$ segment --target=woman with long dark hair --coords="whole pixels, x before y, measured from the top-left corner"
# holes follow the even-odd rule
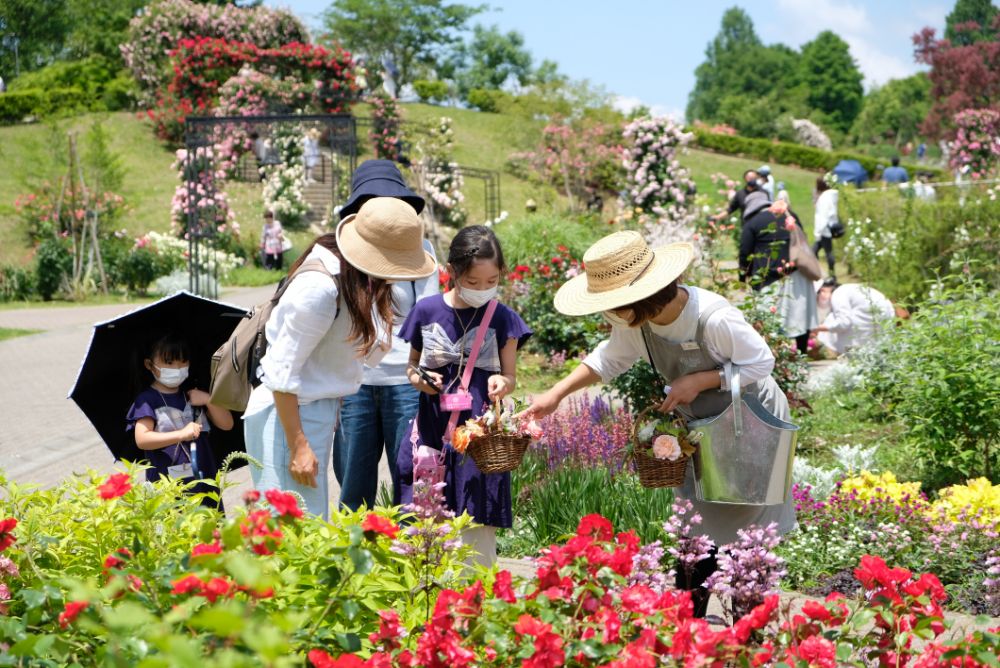
[[[418,279],[436,272],[436,261],[422,248],[423,225],[411,206],[395,198],[378,197],[366,202],[357,213],[342,220],[335,233],[319,236],[290,268],[290,285],[273,310],[265,328],[268,349],[260,364],[260,384],[252,393],[244,418],[247,452],[261,461],[264,468],[252,470],[254,486],[260,489],[276,488],[296,491],[303,497],[310,512],[327,517],[329,507],[327,471],[342,398],[355,393],[360,385],[364,365],[374,366],[390,347],[393,305],[390,281]],[[319,270],[297,271],[308,262]]]

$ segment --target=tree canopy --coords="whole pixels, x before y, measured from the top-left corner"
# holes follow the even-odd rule
[[[385,66],[393,71],[397,96],[400,89],[421,76],[421,68],[436,69],[444,62],[446,49],[460,41],[459,34],[471,18],[486,9],[483,5],[474,6],[435,0],[336,0],[324,16],[324,23],[330,38],[340,43],[355,54],[367,57],[370,64]]]
[[[865,97],[861,111],[854,123],[852,133],[856,140],[864,143],[891,142],[897,147],[918,137],[921,124],[926,117],[930,107],[930,80],[925,73],[919,73],[909,77],[891,80],[884,85],[874,89]]]
[[[952,12],[946,18],[945,38],[955,46],[968,46],[977,42],[992,40],[990,28],[994,19],[1000,11],[990,0],[957,0]]]
[[[862,75],[850,53],[848,44],[832,31],[823,31],[814,40],[802,46],[801,67],[801,80],[807,92],[806,101],[809,107],[822,113],[831,125],[842,132],[847,132],[860,111],[864,93]]]
[[[471,89],[499,90],[509,79],[514,79],[522,86],[527,85],[532,78],[532,55],[526,48],[523,36],[518,31],[501,32],[495,25],[488,28],[476,24],[469,44],[462,44],[456,51],[456,77],[459,89],[464,98]]]

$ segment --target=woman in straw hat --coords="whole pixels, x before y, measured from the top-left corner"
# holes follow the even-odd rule
[[[303,497],[310,512],[327,517],[329,508],[327,474],[342,397],[354,394],[361,384],[363,365],[375,366],[389,348],[393,315],[391,281],[420,279],[437,271],[436,261],[422,248],[423,224],[410,204],[392,197],[371,198],[338,225],[336,232],[318,237],[289,270],[291,283],[269,316],[265,331],[269,346],[260,364],[260,385],[252,392],[244,417],[247,452],[263,462],[263,470],[252,470],[254,486],[260,489],[276,488],[296,491]],[[295,272],[308,261],[318,261],[323,270]]]
[[[640,358],[650,362],[670,386],[660,410],[681,412],[691,419],[719,415],[732,402],[726,364],[738,365],[744,393],[755,393],[769,412],[782,419],[788,419],[788,402],[770,374],[775,360],[763,338],[723,296],[678,282],[695,255],[692,245],[680,242],[651,250],[638,232],[614,233],[596,242],[584,255],[585,273],[562,285],[555,297],[556,310],[572,316],[602,313],[612,326],[611,334],[569,375],[535,400],[526,412],[540,418],[553,412],[566,396],[591,384],[609,381],[628,370]],[[693,473],[689,466],[686,481],[677,494],[690,500],[704,521],[699,530],[720,546],[735,540],[737,531],[751,524],[765,525],[776,521],[782,534],[790,530],[796,521],[792,502],[777,506],[744,506],[702,502],[695,500]],[[699,563],[690,582],[678,567],[678,587],[692,590],[697,614],[705,615],[708,593],[700,586],[716,567],[714,549],[710,557]]]

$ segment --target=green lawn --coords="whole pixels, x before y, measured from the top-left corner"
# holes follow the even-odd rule
[[[41,330],[5,328],[0,328],[0,341],[33,334],[37,333]]]
[[[135,235],[151,230],[164,231],[169,228],[170,205],[177,179],[170,166],[175,155],[154,137],[150,126],[134,114],[125,112],[110,114],[88,114],[54,123],[0,127],[0,159],[11,168],[0,171],[0,237],[7,242],[0,246],[0,263],[29,264],[32,255],[15,214],[13,203],[18,195],[29,191],[29,185],[43,179],[58,180],[60,173],[51,167],[53,151],[65,145],[65,134],[70,129],[83,135],[93,122],[104,118],[113,150],[122,155],[126,173],[122,192],[128,207],[119,225]],[[502,209],[509,212],[511,223],[525,217],[524,202],[531,197],[538,203],[540,214],[562,213],[566,202],[551,186],[530,183],[503,172],[509,154],[531,148],[537,138],[541,125],[511,116],[422,104],[404,104],[404,119],[413,122],[432,122],[443,115],[453,118],[456,142],[455,159],[462,165],[495,170],[500,173]],[[714,193],[710,175],[719,171],[737,180],[746,168],[759,166],[752,161],[692,149],[681,156],[681,162],[690,169],[700,192]],[[810,234],[813,217],[811,195],[815,174],[801,169],[772,165],[776,180],[786,181],[794,207]],[[257,235],[261,209],[261,197],[259,184],[232,182],[227,187],[232,208],[246,235]],[[483,221],[485,196],[483,182],[469,178],[465,191],[470,223]],[[296,250],[304,248],[311,238],[309,231],[291,232]],[[359,141],[359,161],[372,156],[366,136]],[[365,117],[371,112],[366,104],[358,104],[354,113]]]

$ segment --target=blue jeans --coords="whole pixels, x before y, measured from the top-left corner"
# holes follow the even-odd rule
[[[363,505],[373,509],[376,501],[379,462],[384,448],[387,456],[394,494],[398,491],[399,483],[396,462],[399,445],[418,409],[420,393],[409,384],[384,386],[362,385],[356,394],[344,398],[340,426],[335,435],[333,461],[334,471],[341,488],[340,504],[354,511]]]
[[[290,453],[285,433],[273,404],[265,409],[244,418],[244,429],[247,453],[262,462],[263,469],[250,465],[252,480],[255,488],[263,493],[271,489],[297,492],[304,498],[308,512],[329,519],[329,501],[328,470],[333,435],[337,422],[341,399],[321,399],[299,406],[299,413],[303,431],[319,463],[316,488],[304,486],[294,481],[289,471]]]

